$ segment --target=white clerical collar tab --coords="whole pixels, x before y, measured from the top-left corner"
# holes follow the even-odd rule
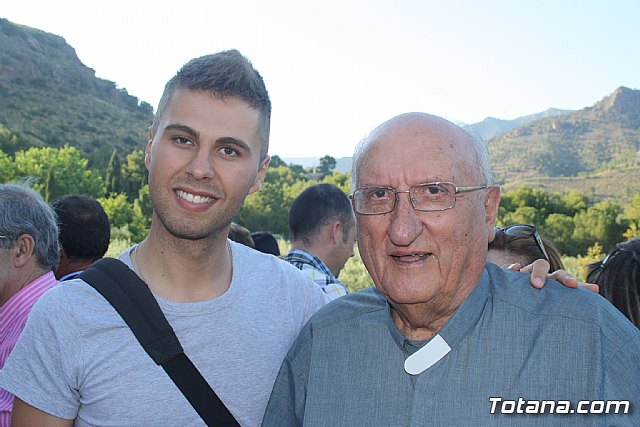
[[[413,375],[417,375],[423,372],[427,369],[432,366],[448,353],[451,349],[447,343],[440,335],[436,335],[425,345],[420,349],[414,353],[405,360],[404,368],[407,373]]]

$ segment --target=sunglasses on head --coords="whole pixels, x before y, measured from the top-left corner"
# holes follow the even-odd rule
[[[536,243],[543,254],[544,258],[550,263],[550,259],[542,241],[539,234],[534,226],[525,224],[518,224],[505,227],[496,227],[506,235],[514,237],[533,237]]]

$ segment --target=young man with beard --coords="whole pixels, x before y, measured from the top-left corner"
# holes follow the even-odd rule
[[[238,51],[228,51],[191,60],[167,83],[149,134],[145,157],[154,212],[148,237],[124,253],[119,258],[147,284],[192,362],[242,426],[259,426],[277,371],[290,345],[310,315],[327,302],[324,293],[309,278],[288,263],[227,240],[231,222],[247,195],[259,190],[267,170],[270,100],[261,76]],[[19,425],[205,425],[163,369],[148,356],[121,317],[101,295],[81,279],[75,279],[46,294],[32,312],[30,322],[0,378],[0,385],[16,395],[13,423]]]

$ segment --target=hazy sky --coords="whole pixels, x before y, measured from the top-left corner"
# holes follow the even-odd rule
[[[109,80],[156,107],[165,82],[190,58],[234,47],[246,55],[263,75],[273,103],[270,153],[285,157],[350,156],[357,141],[379,123],[398,114],[410,111],[425,111],[470,124],[489,116],[510,119],[552,108],[580,109],[591,105],[623,85],[640,90],[640,0],[563,0],[507,1],[491,0],[353,1],[345,0],[303,1],[235,0],[226,2],[206,0],[155,1],[143,0],[15,0],[2,2],[0,17],[62,36],[75,49],[82,63],[95,70],[97,76]]]

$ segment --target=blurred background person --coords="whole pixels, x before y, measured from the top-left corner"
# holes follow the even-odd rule
[[[58,280],[63,281],[72,279],[83,271],[96,261],[104,256],[108,249],[110,241],[110,226],[109,219],[101,204],[94,198],[84,195],[67,195],[50,202],[59,219],[59,235],[61,247],[60,254],[60,262],[55,274]]]
[[[274,235],[268,232],[264,231],[251,232],[251,236],[254,242],[255,249],[261,252],[271,254],[279,257],[281,253],[277,240]]]
[[[355,216],[349,198],[341,189],[334,185],[324,183],[311,186],[304,190],[293,202],[289,214],[289,226],[291,234],[291,249],[284,259],[310,276],[332,300],[348,293],[346,286],[339,281],[337,277],[349,258],[354,255],[355,233]]]
[[[57,269],[59,256],[58,227],[55,213],[39,194],[27,186],[19,184],[0,184],[0,370],[4,367],[5,362],[15,345],[26,323],[28,315],[36,301],[49,289],[58,284],[53,272]],[[14,396],[0,387],[0,426],[9,426]]]
[[[548,261],[550,265],[550,271],[553,272],[564,268],[559,252],[549,240],[542,237],[534,226],[525,224],[518,224],[505,227],[496,227],[494,240],[489,244],[488,261],[500,266],[510,265],[517,263],[523,267],[533,263],[536,259],[544,259]]]
[[[247,228],[236,223],[232,221],[231,225],[230,230],[228,235],[229,239],[242,244],[249,247],[254,248],[255,245],[250,232]]]
[[[640,239],[635,239],[618,244],[604,259],[588,265],[587,281],[599,285],[600,293],[634,323],[640,329]]]

